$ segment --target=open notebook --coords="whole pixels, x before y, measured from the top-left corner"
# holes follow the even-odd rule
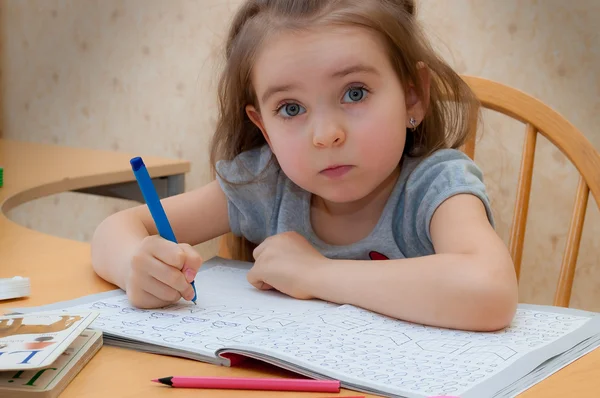
[[[342,387],[385,396],[424,397],[436,395],[451,395],[463,397],[510,397],[514,396],[600,345],[600,318],[595,313],[545,306],[521,305],[511,326],[503,331],[485,333],[465,332],[424,326],[396,320],[348,305],[340,306],[316,300],[306,301],[296,300],[273,291],[258,291],[245,280],[249,264],[215,258],[206,262],[196,278],[198,298],[197,305],[185,301],[157,310],[143,310],[131,307],[125,294],[119,290],[43,307],[16,309],[20,312],[62,309],[101,312],[91,327],[104,331],[104,343],[148,352],[178,356],[231,367],[231,353],[259,359],[312,378],[329,378],[342,381]]]

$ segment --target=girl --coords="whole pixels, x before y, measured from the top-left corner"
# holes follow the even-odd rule
[[[134,306],[157,307],[194,296],[190,283],[202,261],[191,246],[231,232],[238,237],[237,258],[255,260],[247,280],[258,289],[276,289],[298,299],[317,298],[333,302],[352,304],[396,318],[429,325],[470,330],[496,330],[510,324],[517,305],[517,283],[509,252],[494,230],[490,205],[479,168],[459,149],[477,117],[478,104],[468,86],[432,51],[418,27],[413,0],[249,0],[238,10],[226,42],[226,61],[219,87],[220,116],[210,153],[218,178],[201,188],[162,201],[181,245],[160,239],[145,205],[112,215],[99,225],[92,242],[93,267],[100,276],[124,289]],[[244,246],[252,257],[242,257]]]

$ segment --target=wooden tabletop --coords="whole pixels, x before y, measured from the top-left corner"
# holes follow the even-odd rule
[[[134,180],[129,164],[132,154],[53,146],[4,140],[0,139],[0,167],[4,167],[4,187],[0,188],[0,277],[25,276],[31,279],[31,297],[0,302],[0,312],[17,307],[35,306],[74,298],[116,288],[100,278],[93,272],[90,261],[90,246],[86,243],[68,240],[27,229],[8,220],[3,213],[29,200],[65,191]],[[254,362],[237,369],[216,366],[185,359],[149,354],[108,346],[104,346],[69,385],[60,398],[140,397],[167,397],[172,398],[195,397],[311,397],[370,395],[344,390],[339,394],[286,393],[255,391],[211,391],[172,389],[149,382],[154,378],[172,375],[295,377],[291,373],[266,365]],[[520,398],[598,397],[600,389],[600,350],[596,350],[566,367],[522,394]],[[188,172],[190,166],[188,162],[154,157],[143,156],[151,176],[165,176]]]

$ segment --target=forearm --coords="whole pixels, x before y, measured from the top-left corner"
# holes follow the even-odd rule
[[[517,297],[513,275],[504,266],[484,267],[480,263],[486,259],[480,255],[464,254],[437,254],[431,256],[407,259],[371,261],[331,260],[314,274],[310,283],[315,297],[332,302],[351,304],[396,318],[413,322],[443,327],[473,330],[483,330],[498,329],[509,323],[514,313]]]
[[[91,244],[91,250],[92,264],[95,271],[99,276],[125,290],[126,277],[129,271],[133,253],[145,237],[150,236],[142,221],[135,217],[135,214],[131,212],[123,212],[114,214],[105,219],[97,228],[94,233]]]

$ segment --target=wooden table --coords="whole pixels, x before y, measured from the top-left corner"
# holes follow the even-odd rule
[[[86,243],[68,240],[27,229],[8,220],[3,213],[29,200],[66,191],[77,191],[123,197],[136,198],[136,189],[131,189],[131,183],[135,181],[129,165],[130,154],[53,146],[4,140],[0,140],[0,166],[4,167],[4,187],[0,189],[0,277],[26,276],[31,279],[31,296],[27,298],[0,302],[0,312],[16,307],[35,306],[74,298],[116,288],[100,278],[93,272],[90,261],[90,246]],[[171,398],[190,397],[323,397],[337,394],[274,393],[243,391],[211,391],[170,389],[150,382],[153,378],[171,375],[255,376],[283,377],[294,375],[267,365],[251,363],[243,368],[231,369],[179,358],[148,354],[108,346],[104,346],[66,389],[60,398],[141,397],[167,397]],[[568,366],[522,394],[522,398],[596,397],[600,395],[600,349]],[[184,191],[183,176],[190,168],[189,162],[144,156],[144,160],[152,177],[160,177],[156,183],[162,196]],[[367,395],[344,389],[338,396]]]

